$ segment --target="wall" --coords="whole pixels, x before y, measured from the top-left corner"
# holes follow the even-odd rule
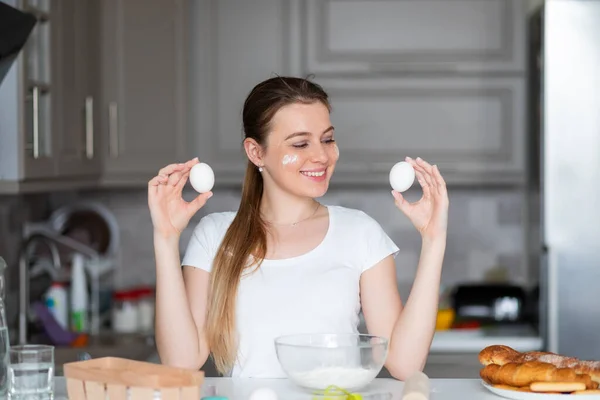
[[[510,271],[511,278],[524,283],[527,279],[527,269],[523,262],[522,202],[520,192],[508,190],[456,190],[451,190],[451,206],[447,253],[442,282],[449,284],[466,280],[482,280],[487,271],[496,266],[503,265]],[[360,209],[374,217],[403,251],[398,259],[398,281],[404,287],[412,281],[417,266],[420,249],[420,238],[412,225],[395,206],[387,187],[373,189],[333,189],[321,200],[327,204],[335,204]],[[123,265],[119,278],[121,284],[132,284],[140,279],[153,280],[153,260],[150,222],[147,210],[145,192],[114,192],[103,196],[122,224],[123,255]],[[180,248],[183,252],[195,224],[201,216],[207,213],[236,209],[239,201],[238,190],[215,190],[215,195],[199,213],[183,235]],[[412,199],[420,193],[413,192],[407,198]],[[190,192],[186,199],[194,195]],[[141,270],[149,272],[140,274]]]

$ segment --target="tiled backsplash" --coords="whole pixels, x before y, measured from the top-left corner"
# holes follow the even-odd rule
[[[521,191],[506,189],[454,189],[450,188],[450,215],[447,251],[443,273],[443,282],[448,285],[461,281],[480,281],[490,269],[499,266],[505,267],[514,281],[527,284],[528,269],[524,255],[525,214],[523,209],[525,202]],[[120,226],[121,242],[120,267],[116,277],[116,285],[121,287],[142,283],[153,283],[155,279],[151,223],[148,210],[146,191],[142,189],[76,193],[65,192],[49,195],[0,197],[0,253],[16,271],[17,254],[21,222],[45,218],[53,208],[80,199],[100,201],[114,213]],[[415,273],[420,249],[420,237],[408,220],[395,206],[390,192],[386,188],[368,189],[332,188],[321,201],[326,204],[334,204],[363,210],[377,220],[402,250],[397,259],[397,276],[401,287],[409,287]],[[239,201],[239,190],[215,188],[213,197],[201,211],[195,216],[182,238],[180,248],[183,253],[195,225],[204,214],[236,209]],[[406,197],[412,201],[419,192],[409,192]],[[187,199],[192,198],[195,194],[189,191],[184,194]]]
[[[450,191],[451,202],[447,253],[443,278],[445,283],[451,284],[457,281],[480,280],[488,269],[501,264],[509,269],[513,279],[524,282],[527,276],[523,258],[523,201],[521,192],[516,190],[455,190]],[[79,195],[71,193],[59,193],[48,197],[45,203],[40,196],[19,198],[13,197],[0,198],[0,234],[2,238],[0,250],[8,260],[16,260],[15,250],[18,246],[19,222],[43,217],[51,209],[80,198],[101,202],[114,212],[120,225],[122,246],[121,267],[117,278],[119,285],[125,286],[140,282],[149,283],[154,281],[154,260],[152,248],[152,232],[145,190],[118,190],[120,191],[88,192]],[[420,249],[419,236],[405,216],[395,207],[390,193],[385,190],[333,189],[322,199],[323,203],[340,205],[360,209],[368,213],[379,222],[401,249],[401,254],[397,260],[399,281],[410,281],[414,275]],[[239,190],[215,190],[215,195],[191,222],[181,241],[181,249],[183,253],[194,226],[204,214],[236,209],[239,201]],[[409,193],[407,197],[412,201],[417,193]],[[194,193],[186,192],[185,197],[190,198]]]

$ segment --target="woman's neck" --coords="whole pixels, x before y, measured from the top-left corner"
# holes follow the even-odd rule
[[[303,220],[308,219],[315,214],[320,204],[313,199],[308,197],[299,197],[283,191],[275,189],[276,190],[264,190],[261,203],[261,214],[266,222],[276,225],[291,225]]]

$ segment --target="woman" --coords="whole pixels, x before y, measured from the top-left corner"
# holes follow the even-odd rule
[[[300,78],[276,77],[258,84],[250,93],[243,107],[244,146],[248,161],[238,212],[213,213],[203,217],[195,228],[181,265],[178,243],[180,235],[192,217],[213,194],[205,193],[188,203],[180,196],[191,168],[198,160],[166,166],[149,183],[149,206],[153,223],[157,278],[156,319],[157,346],[163,364],[199,370],[211,354],[219,371],[226,375],[246,377],[285,377],[277,360],[273,340],[278,335],[304,333],[356,333],[361,308],[370,334],[390,339],[386,367],[394,377],[401,380],[424,367],[434,332],[442,264],[446,242],[448,199],[445,183],[437,167],[419,159],[407,159],[414,167],[423,192],[422,198],[414,203],[407,202],[400,193],[392,192],[396,205],[412,222],[422,237],[421,257],[412,290],[406,304],[402,306],[397,287],[394,258],[399,250],[376,221],[361,211],[335,206],[325,206],[314,200],[325,194],[339,156],[331,122],[328,96],[320,86]]]

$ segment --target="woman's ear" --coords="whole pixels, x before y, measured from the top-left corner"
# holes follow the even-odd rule
[[[245,151],[249,160],[258,167],[262,167],[264,165],[263,160],[263,150],[261,145],[257,143],[254,139],[250,138],[246,138],[243,143]]]

